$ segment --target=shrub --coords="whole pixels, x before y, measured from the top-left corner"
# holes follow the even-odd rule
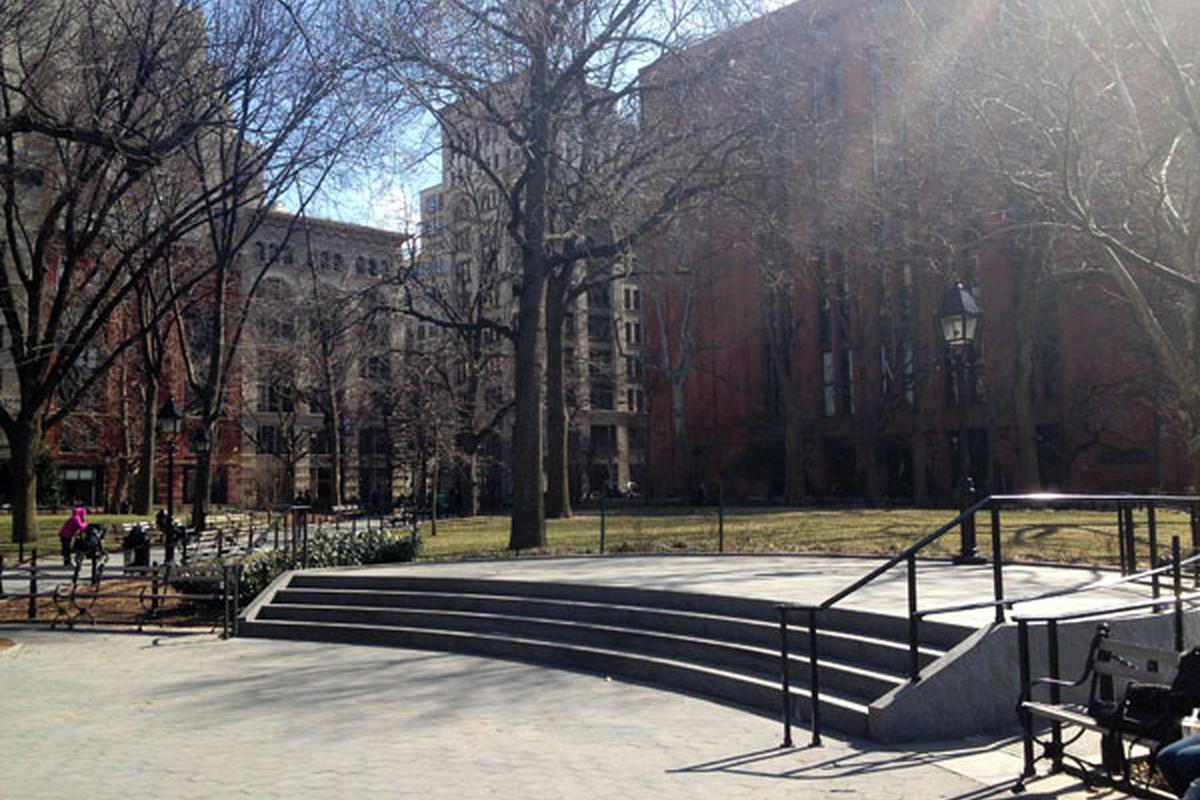
[[[420,551],[421,543],[419,538],[413,539],[408,534],[394,531],[373,530],[349,534],[324,534],[311,537],[308,543],[308,567],[316,568],[413,561]],[[243,605],[251,601],[282,573],[299,565],[302,554],[282,550],[259,551],[247,558],[241,584],[240,601]]]

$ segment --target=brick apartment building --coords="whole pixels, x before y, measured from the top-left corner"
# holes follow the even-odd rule
[[[760,128],[732,188],[644,248],[649,416],[649,489],[657,495],[702,496],[723,482],[726,495],[950,503],[960,480],[960,428],[965,430],[970,473],[981,490],[1184,491],[1192,475],[1172,394],[1160,378],[1150,348],[1115,285],[1094,273],[1084,281],[1055,268],[1085,261],[1086,247],[1036,234],[1035,212],[985,169],[986,131],[949,101],[971,72],[937,72],[940,52],[967,53],[1005,21],[1001,4],[826,0],[795,3],[729,33],[719,42],[739,53],[725,74],[711,76],[703,103],[663,103],[646,113],[687,115],[692,108],[716,105]],[[963,385],[937,319],[944,295],[959,281],[972,293],[982,313],[978,338],[967,351]],[[691,366],[674,391],[663,364],[677,368],[687,358]],[[687,68],[670,61],[654,69]]]

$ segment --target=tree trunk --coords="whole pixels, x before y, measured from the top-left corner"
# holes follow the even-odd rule
[[[930,498],[927,476],[929,465],[928,451],[925,432],[918,429],[913,432],[911,444],[913,491],[913,502],[917,507],[928,506]],[[914,415],[914,419],[920,419],[919,410]]]
[[[155,459],[159,386],[157,381],[147,379],[142,418],[142,437],[138,472],[134,490],[133,513],[144,516],[151,515],[154,499]]]
[[[568,433],[565,384],[563,336],[567,282],[563,277],[555,276],[548,283],[546,307],[546,415],[547,454],[546,473],[546,518],[565,519],[572,517],[569,480]]]
[[[463,509],[464,515],[471,518],[478,516],[479,512],[478,492],[479,468],[479,457],[477,453],[473,452],[467,456],[463,487],[465,495]]]
[[[784,505],[795,506],[801,505],[807,500],[806,467],[801,426],[800,422],[801,410],[798,400],[792,396],[792,391],[784,392],[783,422],[784,426],[785,469]],[[790,385],[792,380],[785,382]]]
[[[546,237],[549,162],[553,154],[548,91],[549,53],[540,46],[534,46],[528,71],[529,104],[533,111],[527,143],[528,165],[526,173],[524,218],[520,221],[521,281],[515,348],[515,416],[513,450],[513,502],[509,546],[513,551],[544,546],[546,542],[545,514],[543,486],[543,437],[542,415],[544,316],[547,290]]]
[[[117,464],[117,474],[109,502],[109,513],[121,513],[122,499],[126,493],[129,480],[129,464],[127,460],[122,457],[118,457],[116,462]]]
[[[1012,384],[1013,415],[1015,428],[1015,446],[1017,461],[1016,490],[1020,493],[1038,492],[1041,488],[1034,403],[1035,343],[1038,337],[1038,258],[1025,258],[1017,268],[1014,336],[1014,372]]]
[[[692,459],[687,428],[685,386],[682,377],[671,382],[672,410],[672,419],[675,447],[675,494],[687,500],[690,496],[692,489]]]
[[[18,418],[7,433],[11,450],[12,506],[13,541],[32,543],[36,545],[38,533],[37,488],[36,462],[38,448],[42,440],[40,425],[35,421]]]
[[[539,268],[527,269],[520,300],[515,365],[515,418],[513,448],[513,502],[509,546],[513,550],[542,547],[546,544],[543,488],[542,402],[542,324],[546,287],[546,281]]]
[[[439,460],[435,449],[432,467],[431,484],[431,491],[432,497],[430,505],[430,533],[431,537],[437,535],[438,516],[438,501],[440,470]]]

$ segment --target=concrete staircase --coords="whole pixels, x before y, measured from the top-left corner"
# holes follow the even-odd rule
[[[582,584],[412,576],[368,576],[349,571],[292,573],[279,581],[248,609],[240,631],[247,636],[393,646],[497,657],[615,676],[703,696],[774,716],[781,714],[778,615],[773,602],[735,597]],[[820,638],[822,722],[849,735],[868,736],[868,704],[905,682],[908,660],[906,619],[863,612],[834,610],[824,613]],[[804,721],[811,715],[807,628],[791,628],[790,667],[798,717]],[[967,628],[930,622],[922,625],[921,665],[931,663],[972,631]]]

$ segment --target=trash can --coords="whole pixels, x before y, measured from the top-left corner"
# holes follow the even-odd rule
[[[150,566],[150,540],[148,526],[140,524],[133,527],[123,540],[122,545],[124,556],[125,566],[146,567]]]

